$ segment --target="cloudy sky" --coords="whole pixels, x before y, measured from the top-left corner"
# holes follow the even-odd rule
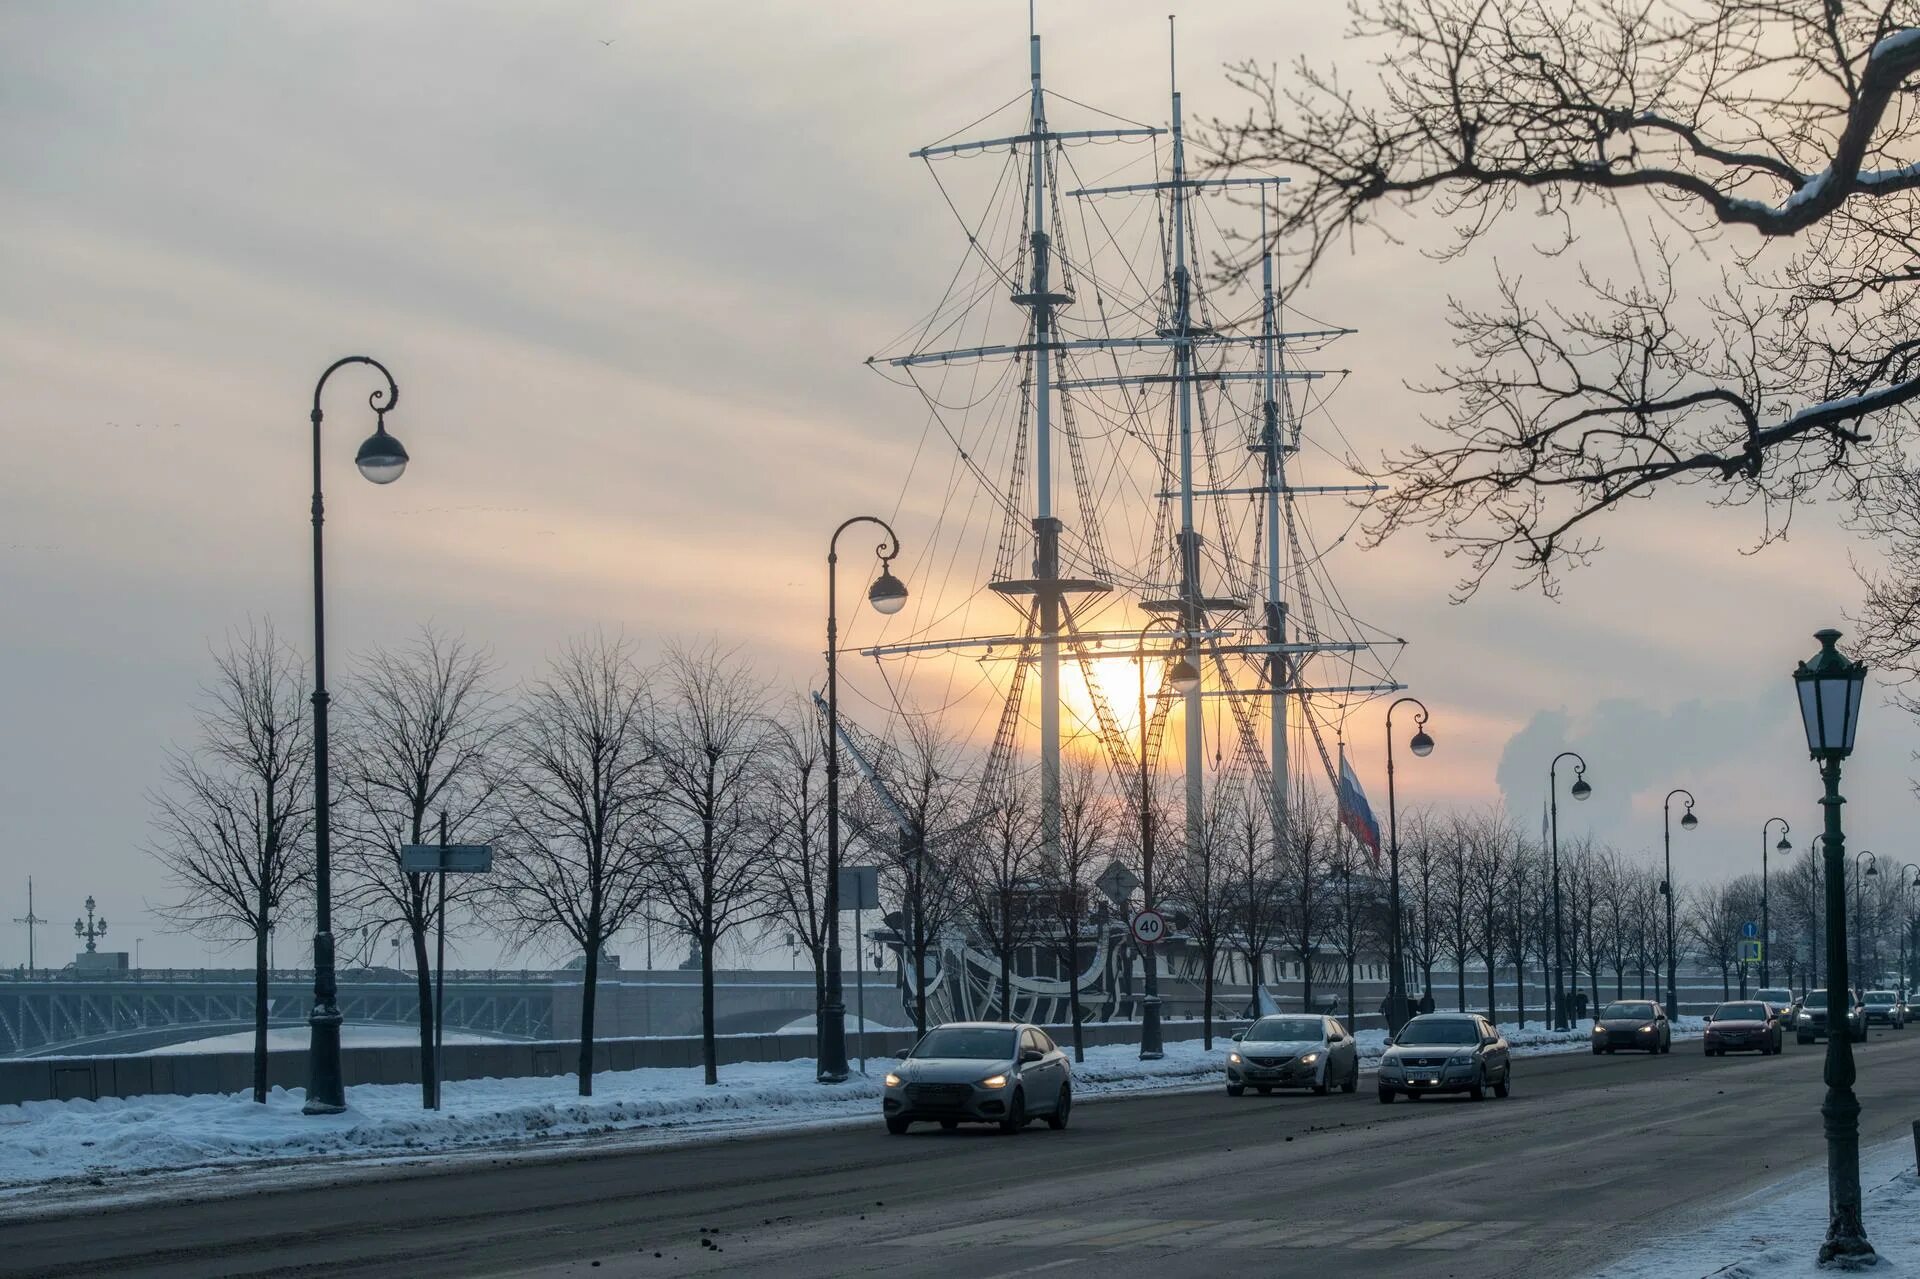
[[[337,379],[329,406],[329,606],[334,662],[430,620],[492,647],[506,680],[529,678],[559,642],[592,626],[624,631],[652,650],[667,636],[711,634],[744,648],[778,687],[817,680],[825,536],[846,513],[899,511],[907,542],[929,539],[938,501],[905,487],[925,423],[917,400],[861,366],[940,298],[958,250],[953,220],[910,151],[1018,95],[1025,82],[1025,6],[1017,0],[800,3],[51,4],[28,0],[0,8],[0,422],[10,449],[0,473],[0,921],[23,913],[31,873],[40,914],[64,923],[91,892],[112,920],[115,949],[142,937],[148,963],[201,963],[199,942],[163,936],[147,908],[167,892],[142,847],[164,752],[191,732],[191,706],[225,632],[265,616],[305,647],[308,613],[306,409],[315,376],[338,355],[367,352],[389,364],[404,392],[390,424],[415,457],[401,484],[376,490],[352,473],[370,382]],[[1438,751],[1400,775],[1407,802],[1496,803],[1538,814],[1547,759],[1563,744],[1585,751],[1597,795],[1562,827],[1655,856],[1665,790],[1691,786],[1704,820],[1676,852],[1679,879],[1754,869],[1763,818],[1787,816],[1802,847],[1818,813],[1786,675],[1855,598],[1847,537],[1815,511],[1785,544],[1748,556],[1757,517],[1675,492],[1606,525],[1607,553],[1553,601],[1496,585],[1465,606],[1449,606],[1450,566],[1418,540],[1343,554],[1341,581],[1354,610],[1412,641],[1400,672],[1433,709]],[[1361,330],[1343,345],[1342,428],[1366,456],[1416,437],[1424,404],[1401,383],[1445,357],[1444,298],[1485,296],[1495,260],[1482,251],[1442,267],[1426,259],[1410,247],[1363,241],[1313,280],[1300,305]],[[1165,3],[1046,0],[1040,11],[1052,89],[1138,120],[1165,121]],[[1220,73],[1229,58],[1313,56],[1365,69],[1331,4],[1212,0],[1181,17],[1181,74],[1191,112],[1236,114],[1246,106]],[[1905,861],[1913,729],[1890,710],[1873,709],[1848,786],[1853,843]],[[1378,723],[1348,725],[1363,777],[1382,792]],[[2,925],[0,963],[25,962],[25,929]],[[1582,252],[1602,265],[1626,250],[1597,231]],[[858,693],[881,695],[867,668],[850,674]]]

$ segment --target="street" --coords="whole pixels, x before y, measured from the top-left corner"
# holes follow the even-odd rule
[[[1258,1257],[1261,1274],[1309,1273],[1340,1260],[1352,1274],[1576,1276],[1685,1221],[1704,1207],[1822,1158],[1820,1047],[1789,1044],[1783,1056],[1705,1059],[1696,1040],[1664,1056],[1569,1054],[1517,1060],[1512,1099],[1377,1103],[1369,1077],[1356,1095],[1227,1098],[1218,1091],[1083,1102],[1065,1134],[1037,1126],[1011,1140],[984,1129],[888,1136],[878,1124],[576,1158],[504,1161],[436,1174],[359,1172],[328,1185],[195,1202],[160,1203],[6,1226],[0,1274],[185,1276],[317,1273],[367,1275],[672,1275],[728,1271],[798,1278],[852,1274],[997,1276],[1116,1264],[1167,1275],[1215,1274]],[[1876,1031],[1858,1050],[1863,1146],[1904,1133],[1920,1109],[1920,1030]]]

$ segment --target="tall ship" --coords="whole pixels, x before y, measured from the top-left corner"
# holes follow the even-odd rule
[[[912,485],[941,487],[930,537],[909,555],[917,605],[860,653],[878,662],[900,713],[976,717],[985,755],[971,771],[974,812],[953,815],[948,838],[991,819],[985,810],[1014,783],[1037,797],[1038,865],[1060,864],[1064,790],[1090,769],[1137,828],[1143,801],[1170,814],[1160,838],[1162,866],[1203,839],[1222,806],[1261,826],[1277,848],[1322,780],[1337,794],[1340,728],[1357,704],[1401,689],[1393,671],[1405,642],[1348,610],[1330,568],[1376,487],[1353,476],[1334,413],[1346,371],[1322,366],[1327,349],[1354,330],[1306,315],[1283,295],[1267,233],[1270,206],[1286,175],[1228,171],[1187,133],[1170,19],[1166,118],[1150,123],[1090,107],[1045,87],[1041,35],[1029,32],[1026,86],[963,131],[911,151],[955,220],[955,262],[945,294],[908,332],[867,362],[925,410],[926,432]],[[997,1016],[1063,1023],[1075,986],[1082,1019],[1133,1016],[1140,993],[1125,921],[1130,902],[1162,903],[1169,891],[1122,868],[1103,877],[1088,955],[1068,974],[1046,946],[1025,947],[1012,972],[961,923],[945,923],[925,972],[897,959],[909,999],[922,983],[935,1018]],[[1194,963],[1170,900],[1174,927],[1166,942],[1169,1005],[1179,1012]],[[846,738],[873,784],[885,789],[891,746],[854,731]],[[1143,796],[1141,755],[1182,780],[1164,801]],[[898,917],[874,936],[904,957],[905,926]],[[1145,682],[1144,724],[1134,693]]]

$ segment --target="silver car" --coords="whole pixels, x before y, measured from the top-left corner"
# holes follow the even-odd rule
[[[1071,1108],[1071,1067],[1067,1057],[1041,1028],[1026,1024],[981,1022],[950,1023],[929,1031],[884,1077],[883,1112],[888,1132],[900,1136],[916,1121],[937,1122],[948,1131],[963,1123],[995,1123],[1005,1133],[1017,1133],[1034,1118],[1044,1117],[1052,1130],[1066,1128]]]
[[[1475,1102],[1483,1099],[1488,1088],[1501,1099],[1509,1095],[1511,1083],[1510,1045],[1491,1023],[1476,1014],[1424,1014],[1408,1021],[1391,1041],[1382,1058],[1377,1074],[1379,1099],[1384,1105],[1402,1094],[1414,1100],[1431,1093],[1468,1093]]]
[[[1260,1018],[1244,1031],[1234,1034],[1226,1065],[1226,1091],[1229,1096],[1241,1096],[1249,1086],[1264,1095],[1277,1087],[1310,1087],[1317,1095],[1325,1095],[1336,1085],[1349,1094],[1357,1089],[1359,1074],[1357,1044],[1335,1018],[1310,1015],[1274,1015]]]

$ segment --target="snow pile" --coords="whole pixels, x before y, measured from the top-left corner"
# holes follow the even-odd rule
[[[1726,1215],[1703,1226],[1669,1232],[1656,1245],[1596,1272],[1594,1279],[1812,1279],[1835,1273],[1817,1267],[1818,1250],[1825,1234],[1829,1210],[1825,1162],[1737,1202]],[[1882,1263],[1868,1273],[1905,1270],[1903,1262],[1920,1256],[1920,1176],[1916,1176],[1913,1142],[1904,1138],[1862,1151],[1863,1218],[1867,1235]]]
[[[21,1199],[36,1187],[82,1184],[119,1176],[290,1160],[401,1158],[453,1151],[583,1139],[619,1132],[640,1141],[779,1129],[826,1121],[875,1120],[886,1057],[869,1060],[869,1074],[829,1088],[815,1082],[813,1059],[724,1065],[718,1087],[707,1087],[699,1068],[656,1068],[598,1074],[592,1098],[580,1098],[573,1076],[449,1082],[443,1112],[422,1111],[418,1084],[360,1085],[349,1090],[350,1111],[338,1116],[303,1116],[303,1091],[275,1089],[264,1106],[244,1094],[37,1102],[0,1107],[0,1202]],[[1083,1099],[1156,1090],[1221,1086],[1230,1038],[1221,1033],[1210,1051],[1198,1039],[1168,1041],[1163,1060],[1142,1062],[1134,1043],[1090,1047],[1074,1071],[1076,1094]],[[1589,1031],[1585,1025],[1571,1032],[1506,1028],[1518,1056],[1586,1049]],[[1383,1031],[1360,1032],[1361,1065],[1371,1068],[1384,1050]]]
[[[230,1033],[141,1052],[138,1056],[162,1056],[178,1054],[251,1053],[253,1049],[253,1032],[249,1030]],[[341,1028],[343,1045],[349,1047],[419,1047],[418,1028],[347,1025]],[[267,1046],[270,1051],[303,1050],[310,1045],[311,1031],[303,1025],[295,1027],[275,1027],[268,1030]],[[473,1044],[502,1042],[489,1036],[449,1030],[445,1035],[446,1044]]]

